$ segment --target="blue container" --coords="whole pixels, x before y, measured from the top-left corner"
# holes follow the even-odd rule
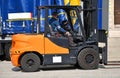
[[[54,12],[56,11],[53,9],[49,9],[49,11],[48,16],[49,14],[48,19],[49,17],[48,21],[51,19],[53,11]],[[48,0],[47,4],[48,2],[48,6],[54,6],[55,4],[54,5],[54,0]]]
[[[45,20],[45,10],[43,9],[44,10],[40,10],[40,26],[41,24],[40,28],[41,26],[40,31],[43,32],[44,32]],[[47,0],[39,0],[39,5],[37,6],[43,6],[47,5]],[[37,26],[37,25],[36,24],[36,26]]]
[[[101,30],[102,28],[102,0],[98,0],[98,29]]]
[[[22,33],[31,33],[32,31],[31,21],[29,20],[25,21],[25,26],[23,26],[23,21],[16,21],[18,22],[14,21],[10,22],[6,21],[8,20],[8,13],[17,13],[21,12],[22,13],[27,12],[32,13],[32,14],[34,18],[36,16],[36,12],[37,0],[29,0],[31,1],[25,0],[13,0],[15,1],[11,0],[1,0],[1,14],[3,22],[2,27],[2,34],[4,35],[5,33],[5,35],[9,34]]]
[[[45,10],[43,10],[45,9],[41,10],[40,15],[40,26],[41,24],[40,28],[41,26],[40,31],[43,32],[44,32],[45,20]],[[39,6],[47,6],[50,5],[48,6],[54,5],[54,0],[39,0],[38,4],[39,3],[38,7]],[[50,20],[53,10],[51,9],[49,9],[49,13],[47,14],[50,16],[48,16]],[[48,21],[49,21],[49,20],[48,19]],[[36,27],[35,26],[35,28],[36,28]]]
[[[8,20],[8,13],[16,13],[23,12],[21,13],[27,12],[32,13],[32,18],[36,19],[35,20],[34,28],[34,32],[38,31],[37,30],[37,24],[36,26],[37,22],[36,23],[37,19],[36,21],[37,17],[37,12],[36,7],[39,6],[43,6],[50,5],[54,4],[54,1],[52,0],[13,0],[15,1],[11,0],[0,0],[1,14],[3,23],[2,26],[2,32],[3,36],[5,33],[5,35],[9,34],[22,33],[31,33],[32,31],[31,20],[29,20],[25,21],[25,26],[23,26],[23,21],[19,21],[17,22],[13,21],[12,20],[11,25],[10,27],[10,22],[6,21]],[[41,25],[40,28],[41,26],[40,31],[43,32],[44,32],[44,28],[45,22],[44,17],[45,19],[45,11],[43,10],[41,10],[40,21]],[[50,11],[49,13],[49,17],[51,15],[52,11]]]

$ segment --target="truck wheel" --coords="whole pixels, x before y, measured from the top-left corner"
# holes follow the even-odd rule
[[[78,57],[77,61],[78,59],[78,64],[80,68],[87,69],[97,69],[99,64],[99,53],[98,52],[91,48],[86,48],[84,49],[79,53]]]
[[[10,56],[10,52],[11,44],[9,43],[5,45],[5,58],[8,62],[9,61],[11,60]]]
[[[21,67],[24,72],[33,72],[38,71],[39,67],[40,67],[40,63],[41,63],[40,59],[36,54],[32,53],[27,53],[29,54],[26,54],[22,57],[20,61]]]
[[[5,34],[0,37],[3,39],[5,39],[6,35]]]

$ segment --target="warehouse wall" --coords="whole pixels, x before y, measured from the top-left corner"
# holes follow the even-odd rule
[[[108,4],[109,6],[108,22],[108,61],[120,61],[120,51],[119,53],[120,49],[120,25],[119,27],[114,24],[114,0],[109,0],[108,2],[110,3]]]

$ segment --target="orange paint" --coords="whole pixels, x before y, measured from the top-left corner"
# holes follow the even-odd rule
[[[36,35],[38,34],[34,35],[36,34],[32,35],[26,34],[16,34],[18,35],[13,35],[12,40],[12,47],[10,51],[11,53],[11,57],[12,61],[11,59],[13,65],[16,66],[20,66],[19,61],[20,56],[26,52],[37,52],[43,55],[46,54],[67,54],[69,53],[69,49],[68,48],[64,48],[61,46],[59,46],[55,44],[47,38],[45,37],[43,36],[45,35],[40,34]]]
[[[68,48],[64,48],[61,46],[59,46],[55,44],[47,38],[45,38],[45,54],[68,54],[69,52]]]

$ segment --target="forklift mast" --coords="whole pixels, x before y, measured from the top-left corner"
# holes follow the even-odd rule
[[[83,0],[83,8],[85,9],[83,17],[84,19],[83,18],[84,22],[84,26],[86,34],[86,39],[90,39],[91,41],[91,39],[97,41],[98,43],[98,0]]]
[[[101,58],[100,63],[102,63],[106,65],[107,65],[107,37],[106,30],[100,28],[102,28],[102,14],[101,16],[102,12],[101,9],[102,11],[102,0],[83,0],[84,3],[83,8],[86,9],[95,9],[97,10],[84,11],[84,16],[83,14],[84,18],[84,25],[87,38],[88,39],[93,39],[97,41],[99,43],[103,43],[106,45],[104,47],[100,47],[100,44],[99,47],[99,53],[101,54]]]

